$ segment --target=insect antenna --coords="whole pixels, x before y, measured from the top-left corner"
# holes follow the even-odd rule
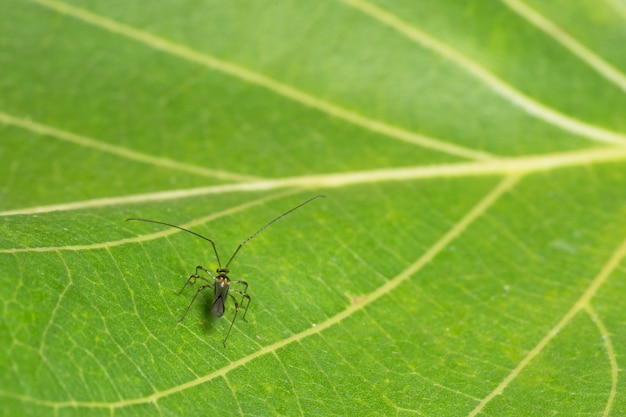
[[[211,243],[213,249],[215,254],[218,265],[221,269],[221,264],[217,250],[214,241],[201,235],[197,233],[179,226],[159,221],[141,218],[128,218],[127,221],[140,221],[147,222],[164,225],[184,231],[194,235],[203,239]]]
[[[261,232],[269,226],[275,222],[301,207],[309,203],[318,198],[324,198],[326,195],[317,195],[283,213],[266,224],[264,225],[242,242],[238,246],[225,266],[226,269],[233,260],[239,251],[244,245],[255,237]]]

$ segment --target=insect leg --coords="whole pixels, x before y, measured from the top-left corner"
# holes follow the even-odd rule
[[[201,285],[196,292],[196,293],[189,304],[185,312],[178,322],[182,322],[185,318],[187,314],[200,292],[207,288],[212,287],[213,287],[212,283],[211,285]],[[201,278],[208,281],[205,277],[197,276],[197,278]]]
[[[232,299],[235,305],[235,312],[232,320],[226,335],[223,341],[224,347],[225,349],[226,347],[226,342],[232,329],[233,325],[238,313],[239,309],[239,305],[237,302],[236,298],[231,294],[228,295],[232,298]]]
[[[243,307],[244,299],[247,299],[247,303],[245,306],[244,314],[242,318],[245,322],[246,320],[245,318],[247,313],[249,305],[251,301],[251,297],[247,294],[248,283],[245,281],[231,281],[231,284],[240,284],[244,285],[244,289],[242,290],[231,289],[230,291],[238,294],[242,296],[241,302],[241,306]]]
[[[247,292],[248,284],[246,281],[238,280],[234,280],[230,282],[232,283],[230,284],[239,284],[244,286],[244,289],[242,290],[236,291],[240,293],[245,293]]]
[[[195,273],[190,276],[181,289],[181,290],[176,293],[176,295],[180,295],[189,283],[193,285],[196,281],[196,279],[201,279],[208,282],[212,282],[210,280],[198,274],[199,270],[204,272],[208,274],[211,278],[215,279],[211,272],[201,266],[197,266],[196,269]]]

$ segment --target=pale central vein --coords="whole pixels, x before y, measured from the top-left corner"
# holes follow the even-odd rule
[[[552,329],[549,330],[545,336],[502,381],[498,386],[483,399],[473,411],[468,414],[468,417],[474,417],[478,415],[490,401],[502,393],[521,372],[525,369],[528,364],[542,352],[547,345],[580,311],[589,307],[591,299],[613,271],[618,267],[620,262],[626,255],[626,239],[613,254],[610,258],[573,306]]]
[[[569,167],[586,166],[592,164],[621,162],[626,160],[626,148],[618,147],[610,147],[535,156],[527,156],[516,158],[502,158],[485,161],[446,164],[400,168],[394,168],[355,172],[299,176],[239,183],[125,196],[105,198],[4,211],[0,212],[0,216],[41,214],[56,211],[65,211],[171,200],[205,195],[235,192],[253,192],[295,187],[300,188],[331,188],[370,183],[380,183],[392,181],[406,181],[422,179],[521,174],[546,171]]]
[[[529,114],[554,125],[564,130],[581,136],[591,140],[615,144],[626,145],[626,135],[608,130],[570,117],[542,104],[527,96],[455,49],[421,31],[411,24],[404,21],[398,17],[364,0],[340,0],[346,4],[362,12],[380,22],[396,30],[413,41],[433,51],[455,63],[489,87],[496,93],[513,104],[521,108]]]
[[[54,0],[31,0],[34,2],[92,25],[119,35],[132,39],[150,47],[221,72],[259,86],[304,105],[318,110],[333,117],[338,118],[374,132],[380,133],[396,139],[467,159],[478,160],[488,159],[492,157],[489,153],[475,150],[417,134],[401,128],[359,114],[316,97],[266,76],[235,64],[192,49],[186,46],[93,13],[87,10]]]
[[[160,399],[192,388],[227,374],[231,371],[245,365],[259,357],[272,353],[288,345],[319,333],[341,322],[391,292],[419,271],[432,260],[454,240],[460,236],[473,222],[487,211],[500,197],[514,186],[519,180],[519,175],[511,175],[506,177],[490,192],[481,200],[444,235],[410,266],[368,295],[361,298],[358,303],[349,305],[345,310],[325,321],[292,336],[260,349],[249,355],[234,361],[214,372],[168,389],[143,397],[112,402],[83,402],[74,400],[62,402],[45,401],[28,398],[31,401],[57,408],[66,407],[105,408],[120,408],[138,404],[153,403]],[[18,397],[24,399],[24,395]]]

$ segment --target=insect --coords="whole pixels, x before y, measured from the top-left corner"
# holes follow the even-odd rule
[[[179,229],[194,235],[209,242],[214,251],[218,266],[214,275],[207,269],[202,266],[197,266],[194,274],[191,274],[177,295],[181,295],[188,284],[194,284],[198,279],[207,283],[207,284],[200,285],[184,313],[179,322],[184,320],[191,307],[200,293],[207,288],[213,287],[214,293],[211,309],[211,313],[216,318],[221,318],[224,314],[226,302],[229,296],[235,304],[235,312],[223,342],[225,348],[226,343],[238,314],[240,306],[243,307],[244,301],[247,300],[242,318],[245,322],[245,317],[252,298],[247,294],[248,282],[241,280],[231,280],[228,275],[229,273],[229,266],[236,256],[242,247],[270,225],[294,211],[316,199],[326,197],[323,195],[317,195],[285,212],[264,225],[246,239],[240,243],[231,256],[223,268],[214,241],[195,232],[176,225],[154,220],[139,218],[130,218],[126,221],[141,221],[159,224]],[[233,293],[237,294],[241,296],[241,301],[238,303]],[[230,288],[234,284],[241,285],[240,289]],[[202,273],[208,274],[210,279],[200,274]]]

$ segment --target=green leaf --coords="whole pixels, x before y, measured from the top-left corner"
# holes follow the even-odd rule
[[[353,0],[282,2],[165,1],[160,2],[9,0],[0,3],[0,156],[0,269],[2,312],[0,339],[0,415],[71,416],[351,415],[408,416],[617,416],[626,414],[624,389],[626,266],[626,6],[624,2],[507,0],[500,2]],[[223,319],[211,317],[212,280],[178,324],[202,280],[176,295],[198,264],[214,271],[218,266],[210,243],[172,227],[124,220],[136,216],[176,224],[214,240],[223,264],[242,241],[272,219],[318,193],[327,195],[280,219],[247,243],[229,266],[231,280],[246,280],[251,301],[245,319],[241,308],[224,349],[223,343],[236,309],[229,298]]]

